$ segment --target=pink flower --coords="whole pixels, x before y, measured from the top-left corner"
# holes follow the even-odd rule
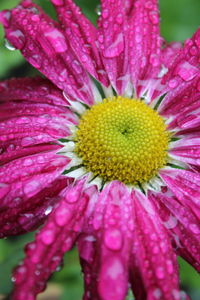
[[[180,255],[196,269],[200,270],[199,218],[200,214],[200,115],[199,111],[200,83],[200,29],[183,46],[177,43],[165,44],[159,33],[159,14],[156,0],[102,0],[102,13],[98,22],[98,29],[90,23],[71,0],[52,0],[58,15],[58,22],[50,19],[43,11],[29,0],[25,0],[13,10],[1,12],[0,18],[5,28],[6,38],[16,49],[20,49],[25,58],[49,79],[37,78],[13,79],[0,83],[0,99],[1,103],[0,120],[0,197],[1,201],[0,236],[18,235],[33,230],[44,223],[32,243],[26,246],[24,262],[14,272],[15,283],[12,300],[33,300],[45,287],[45,283],[61,262],[64,253],[77,244],[84,276],[85,291],[83,299],[124,300],[130,287],[137,300],[171,300],[186,299],[179,290],[178,266],[175,256]],[[100,82],[101,88],[97,88],[92,77]]]

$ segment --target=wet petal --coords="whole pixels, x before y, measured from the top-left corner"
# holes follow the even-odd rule
[[[200,217],[200,175],[191,171],[186,170],[174,169],[164,169],[160,171],[160,175],[163,180],[180,202],[189,207],[190,207],[196,216]]]
[[[155,203],[157,207],[160,218],[164,225],[167,229],[171,235],[174,245],[174,247],[178,255],[180,255],[190,263],[195,268],[200,272],[200,246],[199,242],[200,236],[200,225],[199,220],[189,208],[185,206],[176,199],[173,194],[169,196],[162,193],[151,193],[149,196]]]
[[[9,101],[16,100],[18,101],[23,100],[27,100],[35,102],[66,106],[68,103],[59,89],[48,80],[41,77],[37,77],[33,78],[23,78],[11,79],[0,82],[0,101]]]
[[[62,25],[64,29],[64,33],[77,57],[78,60],[84,67],[90,74],[102,83],[108,87],[109,83],[106,72],[103,65],[102,60],[100,56],[99,51],[96,46],[97,33],[97,29],[92,24],[81,12],[79,7],[71,0],[66,0],[61,3],[56,1],[52,0],[52,2],[55,6],[58,16],[59,20]]]
[[[58,24],[42,12],[40,8],[35,5],[31,2],[24,1],[14,9],[10,11],[9,21],[4,17],[7,15],[7,11],[3,11],[0,18],[4,26],[7,40],[17,49],[19,49],[27,60],[35,67],[52,81],[56,86],[65,91],[65,95],[73,100],[78,99],[89,104],[94,103],[94,97],[92,87],[92,83],[88,75],[78,61],[62,31]]]
[[[63,256],[65,252],[70,250],[73,246],[81,228],[88,199],[87,197],[82,196],[82,191],[84,182],[83,181],[74,185],[73,187],[69,187],[63,191],[60,195],[62,199],[51,214],[43,228],[36,234],[35,241],[27,245],[25,250],[26,254],[23,264],[17,267],[13,274],[14,286],[14,290],[12,296],[13,300],[19,300],[35,299],[37,294],[44,290],[46,282],[52,273],[58,268],[62,261]],[[72,190],[78,196],[76,201],[72,203],[67,201],[69,197],[68,192],[72,193]]]
[[[127,294],[128,286],[128,264],[131,245],[131,237],[133,226],[132,214],[131,213],[132,205],[130,195],[126,187],[122,184],[118,182],[113,182],[106,187],[99,195],[100,196],[94,194],[94,198],[92,197],[89,204],[89,219],[84,228],[85,235],[78,240],[78,244],[82,266],[85,278],[85,290],[84,299],[94,299],[94,298],[123,300]]]
[[[18,197],[13,198],[13,207],[5,208],[0,210],[0,236],[1,238],[13,235],[17,235],[32,231],[38,228],[46,219],[53,209],[54,205],[61,199],[58,195],[61,191],[63,189],[69,184],[70,180],[65,177],[60,177],[54,181],[46,188],[45,188],[38,194],[36,199],[31,199],[29,205],[21,205],[23,202],[22,198]]]
[[[135,279],[139,271],[140,277],[140,282],[145,287],[146,293],[145,299],[157,299],[168,300],[177,299],[175,296],[179,289],[178,268],[175,255],[171,245],[170,239],[165,228],[161,223],[158,215],[153,204],[151,202],[145,195],[137,191],[132,193],[135,209],[134,208],[135,217],[135,229],[133,249],[131,262],[132,268],[130,269],[131,275],[131,281],[134,291],[136,291],[136,299],[142,300],[144,295],[143,289],[139,290],[137,278]]]
[[[170,153],[173,157],[174,158],[189,164],[200,166],[200,158],[199,160],[200,154],[200,138],[196,137],[190,137],[186,136],[188,137],[182,138],[174,143],[172,148],[170,151]]]
[[[0,169],[0,189],[1,209],[4,208],[20,206],[22,205],[28,209],[32,205],[32,201],[35,203],[41,199],[37,196],[42,193],[44,189],[52,185],[55,180],[61,175],[66,166],[69,161],[69,159],[59,155],[55,154],[55,150],[54,151],[34,154],[26,157],[19,158],[4,165]],[[20,198],[20,201],[15,201],[16,198]]]
[[[160,37],[159,24],[159,13],[157,0],[152,0],[148,1],[144,0],[138,0],[134,2],[134,9],[129,22],[130,26],[128,39],[129,43],[129,52],[130,70],[134,87],[135,89],[136,96],[142,96],[147,89],[154,89],[156,84],[155,79],[159,73],[161,69],[161,63],[160,50],[162,41]],[[152,90],[148,92],[152,95]]]
[[[177,56],[175,60],[171,66],[170,67],[168,73],[164,76],[162,80],[162,84],[167,84],[168,85],[167,90],[170,90],[176,88],[182,84],[187,83],[187,82],[192,80],[197,76],[199,76],[200,72],[199,64],[200,54],[200,29],[198,29],[191,39],[186,40],[184,46]]]
[[[126,40],[127,34],[127,24],[126,20],[124,2],[121,0],[114,1],[110,0],[102,0],[101,3],[102,9],[102,13],[98,21],[99,28],[98,33],[98,41],[99,47],[102,53],[103,62],[110,81],[112,85],[119,95],[121,95],[124,93],[129,93],[128,89],[130,84],[130,78],[128,70],[128,49]]]

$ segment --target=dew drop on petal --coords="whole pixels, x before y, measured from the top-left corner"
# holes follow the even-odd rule
[[[122,235],[120,231],[117,229],[113,228],[111,229],[107,229],[104,236],[104,242],[107,247],[112,250],[120,250],[122,246]]]
[[[196,224],[190,224],[189,227],[192,232],[196,234],[199,234],[200,232],[200,226],[199,226]]]
[[[178,81],[175,79],[171,79],[168,84],[170,88],[176,88],[178,85]]]
[[[52,206],[48,206],[44,213],[46,216],[50,214],[53,208]]]
[[[8,50],[13,51],[18,50],[6,39],[5,38],[4,43],[5,46]]]
[[[165,276],[163,267],[158,267],[156,270],[156,274],[157,278],[161,279],[165,278],[163,277]]]
[[[79,191],[78,191],[75,189],[69,189],[69,190],[66,195],[66,198],[65,198],[67,202],[72,203],[76,202],[77,201],[78,201],[80,195]]]
[[[41,238],[42,242],[46,245],[49,245],[53,243],[55,239],[55,235],[54,231],[49,229],[50,230],[45,230],[45,231],[41,233]]]
[[[101,14],[101,6],[102,5],[98,4],[95,9],[95,11],[99,17]]]

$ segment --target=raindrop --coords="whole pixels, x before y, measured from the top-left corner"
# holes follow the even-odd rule
[[[5,46],[8,50],[13,51],[18,50],[6,39],[5,38],[4,43]]]
[[[52,206],[48,206],[44,213],[46,216],[50,214],[53,208]]]
[[[122,236],[121,232],[117,229],[113,228],[114,229],[108,229],[105,234],[104,240],[105,244],[109,249],[114,250],[120,250],[122,246]]]
[[[99,3],[95,9],[95,11],[99,17],[101,14],[101,5]]]

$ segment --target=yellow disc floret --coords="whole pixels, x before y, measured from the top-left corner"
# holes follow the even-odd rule
[[[166,130],[166,126],[163,119],[156,112],[142,101],[137,99],[131,99],[118,96],[109,99],[104,99],[102,103],[97,104],[93,106],[82,115],[75,138],[76,144],[75,152],[83,159],[83,164],[87,170],[100,177],[105,181],[118,180],[128,184],[136,184],[146,182],[156,175],[159,169],[163,167],[167,161],[167,152],[170,135]]]

